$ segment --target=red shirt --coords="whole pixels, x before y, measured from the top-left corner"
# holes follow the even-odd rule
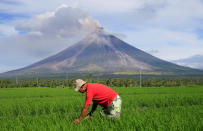
[[[86,99],[85,104],[86,105],[92,104],[92,100],[93,101],[102,106],[106,108],[108,107],[117,95],[117,92],[116,92],[107,86],[101,84],[93,83],[87,83]]]

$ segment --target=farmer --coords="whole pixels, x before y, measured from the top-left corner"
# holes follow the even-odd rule
[[[81,112],[80,117],[74,120],[75,125],[76,124],[82,120],[91,104],[93,104],[92,109],[85,118],[86,119],[91,118],[92,115],[96,109],[98,105],[102,106],[103,108],[100,112],[101,115],[104,116],[110,117],[114,117],[118,119],[120,118],[121,104],[121,99],[117,92],[116,92],[107,86],[106,86],[102,84],[92,83],[88,83],[80,79],[77,79],[75,82],[75,91],[78,91],[82,93],[86,92],[86,100],[83,108]]]

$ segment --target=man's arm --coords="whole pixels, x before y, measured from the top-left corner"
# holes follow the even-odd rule
[[[98,105],[96,102],[94,102],[92,108],[92,109],[85,118],[86,119],[92,118],[91,117],[92,115],[96,109]]]
[[[88,115],[90,115],[91,116],[94,112],[96,109],[98,105],[96,102],[93,102],[92,110],[91,111]]]
[[[82,119],[85,115],[88,110],[90,105],[84,105],[83,109],[82,110],[79,118],[74,120],[75,125],[76,124],[80,121],[82,120]]]
[[[90,106],[91,105],[84,105],[83,110],[82,108],[81,114],[79,118],[79,120],[82,120],[83,116],[84,117]]]

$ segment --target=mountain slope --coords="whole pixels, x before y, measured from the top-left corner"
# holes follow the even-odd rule
[[[140,70],[148,72],[176,72],[195,71],[193,69],[176,65],[166,61],[164,61],[144,52],[144,51],[138,49],[128,44],[114,36],[105,32],[101,29],[91,34],[84,39],[70,47],[55,55],[47,58],[43,60],[29,66],[21,69],[8,72],[9,73],[29,73],[33,72],[50,73],[76,72],[123,72],[138,71]]]

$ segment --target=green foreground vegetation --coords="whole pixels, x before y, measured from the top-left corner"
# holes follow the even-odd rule
[[[36,130],[34,131],[57,130],[81,130],[100,130],[105,131],[114,130],[118,131],[131,130],[170,130],[172,131],[203,130],[203,87],[144,87],[142,88],[134,87],[129,88],[123,87],[112,88],[117,91],[123,100],[121,117],[120,121],[118,120],[105,118],[100,116],[99,112],[102,107],[98,107],[91,120],[84,120],[77,125],[73,125],[73,120],[79,116],[85,100],[85,94],[77,93],[71,88],[0,88],[0,131],[9,130],[23,130],[28,131]]]

